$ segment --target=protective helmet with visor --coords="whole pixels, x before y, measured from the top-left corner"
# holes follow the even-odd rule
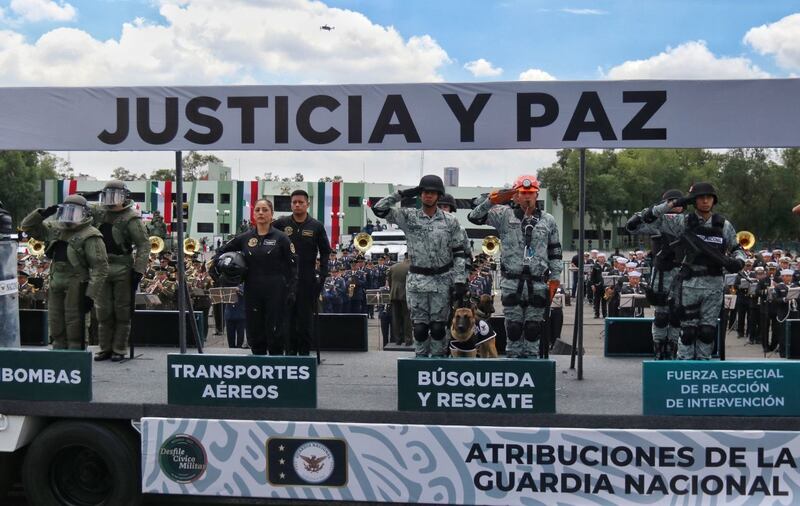
[[[107,182],[100,194],[100,203],[105,206],[113,206],[123,204],[129,195],[129,192],[123,181],[114,180]]]
[[[59,205],[55,217],[56,221],[66,226],[72,226],[80,224],[89,216],[88,204],[85,198],[79,195],[70,195],[64,199],[63,203]]]

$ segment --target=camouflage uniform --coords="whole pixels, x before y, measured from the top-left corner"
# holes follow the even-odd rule
[[[676,303],[684,312],[681,322],[682,333],[678,349],[678,360],[695,359],[708,360],[711,356],[717,334],[717,321],[722,306],[724,278],[722,274],[708,274],[708,268],[698,263],[687,255],[682,270],[689,276],[676,286]],[[718,229],[721,240],[720,249],[730,253],[743,262],[746,256],[736,239],[736,231],[730,222],[715,213],[709,220],[704,220],[696,212],[688,215],[667,214],[670,209],[668,201],[651,208],[651,212],[655,220],[652,225],[661,232],[677,237],[690,233],[689,220],[696,220],[703,229],[695,234],[701,238],[706,237],[709,243],[717,237],[703,231]],[[723,223],[721,227],[713,226],[719,222]]]
[[[150,236],[155,236],[160,238],[166,240],[167,236],[167,226],[162,217],[158,211],[154,211],[152,219],[148,227],[147,226],[147,231]]]
[[[399,191],[382,199],[373,206],[373,213],[396,225],[405,232],[411,264],[406,283],[406,295],[410,314],[414,325],[415,351],[417,356],[444,356],[446,345],[444,340],[450,309],[450,294],[453,283],[466,283],[465,255],[463,243],[465,234],[456,217],[439,209],[429,218],[421,209],[392,207],[403,198]]]
[[[525,216],[521,209],[501,204],[493,205],[488,196],[481,196],[477,202],[477,207],[470,212],[469,219],[472,223],[492,225],[497,231],[502,244],[500,255],[501,259],[501,300],[503,304],[508,341],[506,352],[509,358],[537,357],[540,337],[543,333],[544,310],[548,300],[548,280],[559,280],[562,269],[562,252],[557,225],[553,216],[538,209],[532,216]]]

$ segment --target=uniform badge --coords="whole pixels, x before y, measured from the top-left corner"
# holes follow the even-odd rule
[[[313,237],[314,235],[314,234],[313,230],[303,230],[302,232],[302,236],[307,237]]]
[[[292,254],[295,254],[295,248],[294,244],[290,242],[290,250]]]
[[[293,229],[291,226],[287,226],[284,231],[286,235],[292,235],[293,231]]]
[[[252,238],[250,238],[247,244],[250,247],[255,247],[258,243],[258,239],[254,237]]]

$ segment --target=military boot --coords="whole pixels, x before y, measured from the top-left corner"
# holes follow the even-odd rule
[[[429,339],[430,345],[430,353],[431,357],[438,358],[444,358],[446,350],[445,339],[433,340],[435,339]]]
[[[429,336],[425,341],[421,341],[414,339],[415,353],[416,357],[421,358],[428,358],[431,347],[431,340]]]
[[[525,341],[521,338],[515,341],[508,341],[506,347],[506,356],[509,358],[524,358],[524,346],[523,341]]]

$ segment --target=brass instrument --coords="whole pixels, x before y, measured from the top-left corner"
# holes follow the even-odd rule
[[[613,297],[614,293],[614,288],[610,286],[609,287],[605,287],[603,297],[603,299],[607,301],[611,299]]]
[[[198,240],[194,238],[186,238],[183,243],[183,251],[185,255],[194,255],[200,248],[200,244]]]
[[[27,248],[30,254],[36,257],[42,257],[45,253],[45,242],[32,238],[30,238],[27,243]]]
[[[360,232],[354,239],[354,246],[359,252],[363,254],[367,252],[371,248],[373,243],[373,239],[371,235],[365,232]]]
[[[497,255],[500,251],[501,245],[501,241],[498,237],[493,235],[489,235],[484,238],[482,242],[482,252],[489,256],[493,256]]]
[[[157,254],[164,250],[165,244],[163,239],[157,236],[149,236],[150,248],[150,254]]]
[[[348,298],[352,299],[353,298],[356,287],[356,283],[352,282],[348,284],[348,288],[347,292]]]
[[[756,240],[754,234],[748,231],[741,231],[736,234],[736,238],[741,247],[746,250],[750,250],[755,244]]]

